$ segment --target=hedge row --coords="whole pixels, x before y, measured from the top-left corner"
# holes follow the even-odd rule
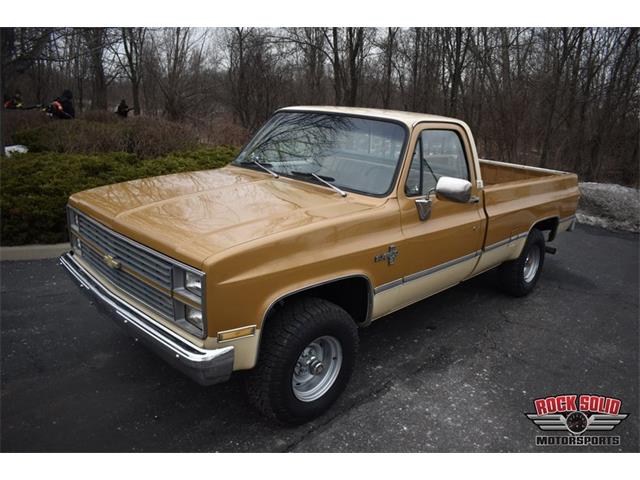
[[[66,229],[65,208],[68,197],[73,193],[98,186],[147,177],[172,173],[217,168],[225,165],[237,155],[239,149],[232,147],[216,147],[171,154],[154,158],[141,158],[132,153],[106,153],[90,155],[47,152],[18,155],[0,160],[0,205],[1,245],[12,245],[57,243],[68,240]]]
[[[123,119],[105,112],[100,116],[95,112],[91,115],[86,113],[84,118],[71,121],[50,120],[43,123],[41,117],[32,118],[33,126],[25,122],[28,112],[24,112],[26,117],[20,118],[14,115],[15,120],[24,120],[15,122],[16,126],[10,134],[10,143],[29,146],[29,152],[48,152],[82,154],[101,154],[107,152],[121,152],[132,153],[141,158],[154,158],[175,152],[199,148],[198,132],[188,125],[153,117],[138,117]]]

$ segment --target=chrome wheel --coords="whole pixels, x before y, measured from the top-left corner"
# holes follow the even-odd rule
[[[531,248],[526,257],[524,265],[524,279],[526,283],[530,283],[535,277],[539,267],[540,263],[540,251],[538,247]]]
[[[333,385],[339,374],[343,359],[341,345],[337,338],[330,336],[323,336],[317,338],[304,348],[296,363],[292,379],[292,387],[294,395],[299,400],[305,402],[312,402],[323,396]]]

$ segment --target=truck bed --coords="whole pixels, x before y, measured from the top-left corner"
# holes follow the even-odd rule
[[[479,159],[483,181],[485,186],[528,180],[557,175],[561,175],[566,172],[552,170],[507,163],[484,159]]]
[[[545,219],[562,224],[557,230],[567,229],[569,220],[574,215],[579,197],[577,178],[575,174],[552,170],[480,159],[480,167],[484,185],[483,193],[485,209],[488,219],[485,247],[492,245],[510,238],[515,238],[527,233],[532,224]]]

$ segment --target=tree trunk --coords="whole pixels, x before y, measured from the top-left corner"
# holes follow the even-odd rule
[[[103,55],[105,47],[105,39],[106,33],[105,28],[88,28],[83,31],[89,52],[89,57],[91,65],[92,77],[92,87],[91,108],[95,110],[107,110],[107,85],[103,63]]]
[[[133,111],[135,116],[139,116],[141,112],[140,103],[140,83],[140,81],[132,82],[132,93],[133,107]]]
[[[342,70],[340,62],[339,43],[339,35],[338,28],[334,27],[333,26],[332,31],[333,44],[332,42],[332,63],[334,75],[334,82],[335,104],[340,106],[343,102],[342,81]]]
[[[393,63],[394,53],[395,37],[398,29],[389,27],[387,30],[387,40],[385,60],[385,72],[384,83],[383,104],[383,108],[388,109],[391,101],[391,91],[392,83],[391,79]]]

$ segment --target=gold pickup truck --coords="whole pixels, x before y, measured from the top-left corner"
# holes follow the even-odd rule
[[[109,311],[114,320],[180,370],[199,383],[209,385],[227,380],[233,371],[247,370],[247,394],[262,412],[282,422],[299,423],[323,413],[343,391],[354,368],[358,346],[358,328],[497,266],[502,288],[511,295],[522,296],[530,292],[538,281],[546,254],[556,250],[547,244],[561,232],[573,229],[579,193],[575,174],[479,159],[470,128],[460,120],[417,113],[355,108],[325,107],[291,107],[278,110],[228,167],[142,179],[74,193],[67,204],[71,249],[60,261],[90,296]]]

